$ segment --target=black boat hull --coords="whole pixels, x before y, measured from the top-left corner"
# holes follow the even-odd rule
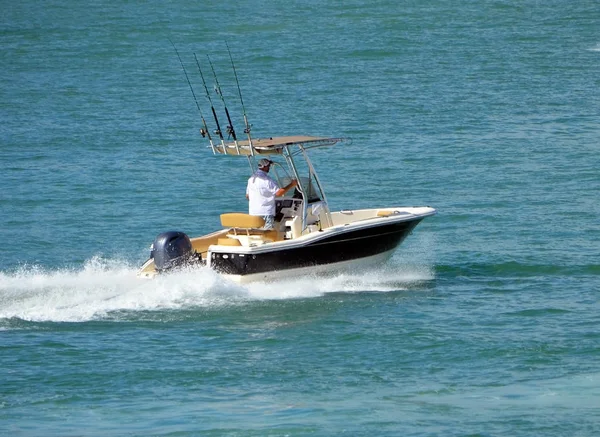
[[[281,271],[341,263],[373,257],[377,255],[391,252],[404,240],[424,217],[420,217],[413,220],[382,224],[377,226],[365,227],[357,229],[352,227],[323,238],[308,241],[303,245],[297,245],[288,248],[278,247],[270,251],[242,254],[237,251],[216,251],[211,253],[210,267],[221,274],[240,276],[257,275],[275,271]]]

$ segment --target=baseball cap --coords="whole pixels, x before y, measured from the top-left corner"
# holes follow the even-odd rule
[[[264,158],[258,161],[258,166],[259,168],[263,168],[269,166],[272,162],[271,160]]]

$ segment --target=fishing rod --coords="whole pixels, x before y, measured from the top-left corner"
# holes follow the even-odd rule
[[[203,129],[200,129],[200,133],[203,138],[207,136],[214,154],[215,152],[215,148],[209,131],[204,117],[202,111],[198,102],[191,83],[184,65],[177,49],[171,39],[169,39],[175,51],[181,65],[195,102],[200,114],[203,125]]]
[[[220,97],[223,103],[228,121],[229,125],[227,127],[227,131],[228,135],[232,137],[237,145],[237,139],[235,131],[224,97],[219,83],[217,77],[214,67],[211,61],[209,56],[207,54],[208,61],[214,76],[215,82],[215,91]]]
[[[216,112],[205,81],[203,74],[201,70],[200,65],[195,53],[194,52],[194,57],[200,73],[207,97],[209,101],[211,106],[211,110],[213,114],[217,128],[214,132],[219,135],[223,148],[223,152],[226,153],[226,149],[225,145],[224,140]]]
[[[237,86],[238,90],[238,93],[240,100],[243,112],[245,127],[244,133],[246,133],[248,137],[249,145],[252,157],[254,154],[254,150],[252,146],[251,131],[251,125],[249,124],[244,104],[243,102],[241,90],[236,70],[230,49],[228,45],[227,41],[225,41],[226,46],[228,51],[234,73]]]

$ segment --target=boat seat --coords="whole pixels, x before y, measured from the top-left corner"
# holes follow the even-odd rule
[[[232,233],[227,234],[226,238],[218,238],[217,244],[221,246],[241,246],[263,244],[282,240],[282,234],[275,230],[265,230],[261,232],[250,233],[245,235]]]
[[[263,218],[259,216],[253,216],[248,214],[242,213],[225,213],[220,216],[222,226],[225,227],[245,229],[255,229],[264,227],[265,222]]]
[[[230,228],[229,233],[235,235],[244,235],[248,236],[253,235],[258,235],[262,236],[264,240],[279,241],[283,239],[283,235],[275,229],[263,229],[265,221],[262,217],[249,215],[244,213],[225,213],[220,216],[222,226]]]
[[[279,241],[283,239],[283,234],[275,229],[264,230],[266,229],[255,229],[235,228],[231,228],[227,235],[236,236],[244,236],[248,237],[253,236],[260,236],[264,240],[269,240],[274,242]]]

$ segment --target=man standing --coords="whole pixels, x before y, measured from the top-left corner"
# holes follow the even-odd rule
[[[297,181],[293,180],[285,188],[279,188],[277,184],[268,174],[272,161],[265,159],[261,159],[258,163],[258,170],[249,178],[246,191],[246,197],[249,201],[249,214],[263,217],[265,221],[264,229],[272,229],[274,225],[275,207],[275,197],[283,195],[289,190],[297,185]]]

